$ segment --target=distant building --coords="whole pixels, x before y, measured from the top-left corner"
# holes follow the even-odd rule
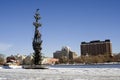
[[[19,65],[19,61],[12,55],[10,57],[9,55],[6,59],[6,63],[3,65]]]
[[[22,55],[18,54],[13,56],[16,58],[20,65],[23,64],[23,60],[27,57],[26,55]]]
[[[78,55],[74,52],[70,51],[69,54],[69,59],[72,60],[78,57]]]
[[[23,59],[23,64],[27,64],[28,65],[33,64],[33,56],[31,55],[29,55],[24,58],[26,59]]]
[[[55,64],[59,62],[59,60],[55,58],[43,58],[42,64]]]
[[[14,63],[15,62],[16,64],[17,60],[12,54],[10,57],[9,55],[6,59],[6,63]]]
[[[108,38],[107,40],[103,41],[98,40],[87,42],[81,42],[81,55],[99,55],[102,54],[100,55],[107,54],[112,55],[112,44]]]
[[[70,50],[70,48],[65,46],[65,47],[62,48],[61,51],[57,51],[53,53],[53,57],[59,59],[63,57],[67,58],[68,59],[73,59],[77,57],[77,54],[74,52]]]
[[[12,55],[7,57],[6,59],[6,63],[16,63],[18,65],[32,65],[33,63],[33,54],[27,55],[22,55],[16,54],[18,55]],[[59,62],[59,59],[54,58],[50,58],[46,57],[48,58],[44,57],[42,59],[42,64],[55,64]]]

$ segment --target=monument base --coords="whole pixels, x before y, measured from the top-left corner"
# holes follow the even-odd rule
[[[48,69],[48,66],[44,65],[23,65],[22,68],[27,69]]]

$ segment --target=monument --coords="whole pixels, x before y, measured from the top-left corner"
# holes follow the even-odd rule
[[[32,23],[34,24],[33,25],[35,26],[35,31],[33,41],[32,43],[34,52],[33,59],[34,66],[35,65],[41,65],[42,58],[42,54],[41,51],[42,49],[41,44],[42,46],[41,34],[38,29],[40,26],[41,28],[41,24],[37,21],[41,18],[39,13],[39,11],[38,13],[39,9],[37,9],[34,17],[36,21]]]
[[[39,18],[41,18],[39,13],[39,9],[37,9],[35,15],[34,14],[35,22],[33,22],[33,24],[35,27],[35,29],[34,36],[32,44],[34,52],[33,55],[33,64],[29,65],[24,65],[23,68],[28,69],[48,69],[48,67],[44,65],[42,65],[42,55],[41,51],[42,49],[42,45],[41,34],[38,29],[40,26],[41,28],[41,24],[37,21],[41,19]]]

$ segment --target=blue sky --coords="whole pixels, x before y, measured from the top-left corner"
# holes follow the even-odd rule
[[[6,55],[17,54],[24,54],[28,55],[33,52],[32,45],[32,40],[34,33],[34,26],[32,25],[33,21],[35,21],[33,16],[37,8],[41,9],[40,10],[40,14],[42,18],[40,21],[42,23],[42,27],[39,29],[42,34],[42,38],[43,42],[42,46],[43,48],[42,52],[43,52],[45,56],[47,56],[52,57],[53,53],[57,50],[61,50],[62,46],[69,46],[72,50],[76,52],[80,55],[80,45],[82,41],[84,41],[88,42],[92,40],[101,40],[110,39],[112,43],[112,47],[113,53],[117,53],[120,52],[120,36],[119,38],[120,30],[120,0],[0,0],[0,53],[2,53]]]

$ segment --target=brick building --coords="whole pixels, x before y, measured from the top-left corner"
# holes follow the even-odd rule
[[[87,42],[81,42],[81,46],[80,44],[81,48],[81,55],[98,55],[107,54],[112,55],[112,44],[108,38],[107,40],[103,41],[98,40]]]

